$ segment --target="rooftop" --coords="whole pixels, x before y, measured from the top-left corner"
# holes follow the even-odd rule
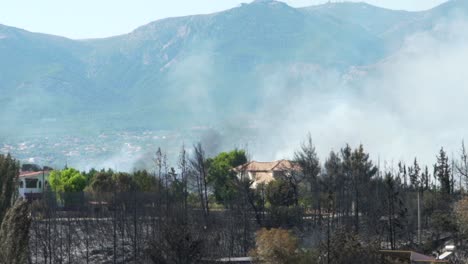
[[[245,164],[239,166],[234,169],[236,171],[241,171],[260,172],[281,171],[295,170],[299,170],[300,169],[298,165],[291,161],[287,160],[278,160],[280,161],[264,162],[252,161]]]
[[[398,259],[400,260],[409,261],[412,263],[449,263],[447,262],[448,261],[435,259],[434,257],[424,255],[413,251],[401,250],[380,250],[381,253],[392,258]]]
[[[24,171],[20,172],[19,178],[20,177],[30,177],[39,176],[43,174],[48,174],[51,172],[49,171],[39,171],[35,172],[27,171]]]

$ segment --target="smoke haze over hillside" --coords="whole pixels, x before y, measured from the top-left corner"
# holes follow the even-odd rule
[[[468,59],[468,24],[465,17],[458,17],[444,21],[440,21],[434,29],[415,34],[407,38],[402,47],[396,54],[375,65],[354,71],[354,78],[364,78],[354,83],[331,71],[311,71],[305,81],[292,85],[287,81],[291,79],[291,73],[283,69],[266,75],[263,90],[266,96],[259,118],[259,141],[252,151],[255,159],[275,159],[290,157],[309,131],[323,160],[331,149],[337,151],[347,143],[354,147],[362,143],[374,157],[395,164],[400,160],[410,161],[416,156],[424,163],[429,165],[435,162],[435,155],[442,145],[457,156],[462,139],[466,137],[468,114],[466,110],[466,98],[468,98],[468,83],[465,66]]]
[[[468,128],[463,122],[468,116],[464,109],[468,91],[464,66],[468,58],[468,6],[465,1],[453,0],[434,9],[423,12],[403,12],[387,10],[363,4],[345,3],[298,9],[273,1],[260,1],[216,14],[167,19],[148,24],[127,35],[102,40],[74,41],[0,26],[0,67],[6,70],[0,73],[1,88],[0,101],[4,107],[0,114],[0,120],[7,126],[0,127],[0,152],[12,152],[24,160],[55,160],[54,165],[68,164],[82,168],[107,167],[129,170],[149,164],[158,145],[165,148],[174,161],[182,143],[190,148],[193,142],[202,141],[209,155],[234,148],[247,148],[253,160],[290,159],[309,131],[323,162],[331,149],[338,151],[348,142],[353,148],[362,143],[375,159],[395,164],[400,160],[410,162],[415,156],[425,164],[432,164],[441,145],[456,155]],[[371,27],[365,18],[370,15],[375,22]]]

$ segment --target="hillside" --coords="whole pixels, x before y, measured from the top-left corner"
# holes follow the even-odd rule
[[[36,33],[0,25],[0,103],[2,107],[0,122],[7,125],[0,128],[0,136],[19,134],[10,127],[16,127],[24,133],[46,131],[79,133],[106,129],[147,128],[176,128],[219,123],[253,114],[264,104],[265,89],[261,89],[266,77],[279,72],[286,73],[285,82],[292,85],[304,79],[313,79],[324,71],[332,70],[339,75],[348,74],[351,68],[373,65],[393,54],[409,34],[432,27],[440,19],[468,10],[466,1],[454,0],[426,12],[409,12],[388,10],[361,3],[341,3],[320,5],[307,8],[293,8],[283,3],[270,0],[263,0],[214,14],[164,19],[143,26],[127,34],[104,39],[76,40]],[[289,92],[279,89],[267,92],[280,97]]]

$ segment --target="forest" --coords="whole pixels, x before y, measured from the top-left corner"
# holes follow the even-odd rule
[[[241,165],[248,163],[251,159],[246,151],[237,149],[208,158],[201,143],[194,144],[192,148],[181,147],[176,164],[169,164],[169,159],[163,150],[157,149],[153,158],[154,166],[151,170],[143,170],[126,173],[107,169],[82,172],[72,168],[51,171],[49,184],[41,199],[27,202],[17,198],[17,183],[20,167],[19,162],[9,155],[0,155],[0,259],[0,263],[240,263],[345,263],[411,263],[402,258],[396,258],[382,253],[394,251],[411,251],[431,256],[441,254],[445,245],[452,244],[456,249],[449,259],[450,263],[466,263],[468,248],[468,154],[463,142],[456,156],[450,157],[442,147],[434,156],[434,165],[421,165],[416,157],[411,163],[400,162],[393,166],[371,160],[363,145],[354,147],[346,145],[338,151],[331,151],[326,160],[319,160],[310,134],[295,152],[292,162],[295,166],[289,171],[276,175],[274,181],[253,185],[255,179],[251,179]]]

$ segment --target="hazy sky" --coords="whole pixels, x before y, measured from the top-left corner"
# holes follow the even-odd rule
[[[63,0],[0,0],[0,24],[8,25],[26,29],[30,31],[54,34],[74,38],[90,38],[103,37],[126,33],[144,24],[161,18],[215,12],[238,6],[241,2],[250,2],[250,0],[134,0],[83,0],[79,1]],[[422,10],[431,8],[448,0],[366,0],[365,2],[388,8],[410,10]],[[285,0],[290,6],[304,6],[324,3],[328,0]],[[342,2],[335,0],[331,2]]]

